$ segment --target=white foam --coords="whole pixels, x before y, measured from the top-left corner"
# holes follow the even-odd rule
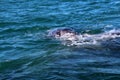
[[[75,45],[76,46],[86,46],[97,45],[101,45],[101,41],[102,42],[106,41],[110,39],[120,38],[120,30],[118,30],[112,29],[114,30],[107,31],[103,33],[91,35],[86,33],[86,34],[73,35],[69,33],[66,34],[58,38],[62,41],[63,41],[64,45],[71,46]]]

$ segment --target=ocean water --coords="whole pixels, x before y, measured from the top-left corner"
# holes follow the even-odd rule
[[[104,32],[107,32],[111,30],[120,30],[120,0],[0,0],[0,80],[120,80],[120,38],[109,40],[100,44],[104,46],[88,45],[91,47],[86,47],[72,46],[63,45],[60,41],[53,39],[47,37],[47,30],[55,28],[64,27],[72,27],[78,32],[82,34],[84,33],[96,35],[94,34],[100,34]]]

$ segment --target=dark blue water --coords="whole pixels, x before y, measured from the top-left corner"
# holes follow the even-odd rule
[[[97,48],[92,49],[75,47],[69,47],[61,44],[59,41],[50,39],[46,37],[46,31],[52,28],[61,27],[71,27],[75,28],[78,32],[83,33],[88,31],[93,34],[100,33],[112,29],[120,29],[120,0],[0,0],[0,80],[120,80],[120,45],[118,44],[116,49],[113,44],[120,43],[120,40],[116,43],[108,44],[109,48],[106,47],[101,49],[95,49]]]

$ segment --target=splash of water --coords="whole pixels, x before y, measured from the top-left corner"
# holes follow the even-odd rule
[[[120,30],[118,30],[112,29],[114,30],[107,31],[103,33],[97,34],[92,34],[94,35],[89,34],[85,33],[87,34],[79,34],[74,36],[70,34],[66,34],[58,38],[63,42],[64,45],[71,46],[79,46],[80,47],[91,46],[95,45],[94,46],[98,45],[96,46],[100,45],[98,46],[102,45],[100,44],[106,41],[112,40],[118,38],[120,38]]]

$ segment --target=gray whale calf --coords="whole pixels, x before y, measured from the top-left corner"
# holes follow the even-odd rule
[[[101,45],[103,43],[111,44],[110,40],[111,42],[111,40],[116,41],[116,38],[118,42],[118,37],[120,41],[120,30],[115,30],[107,31],[102,33],[96,34],[88,34],[86,33],[82,34],[78,34],[73,28],[61,27],[62,28],[58,28],[50,29],[48,32],[48,36],[62,41],[63,42],[68,41],[71,43],[69,45],[86,46],[84,45],[96,45],[100,44]]]

